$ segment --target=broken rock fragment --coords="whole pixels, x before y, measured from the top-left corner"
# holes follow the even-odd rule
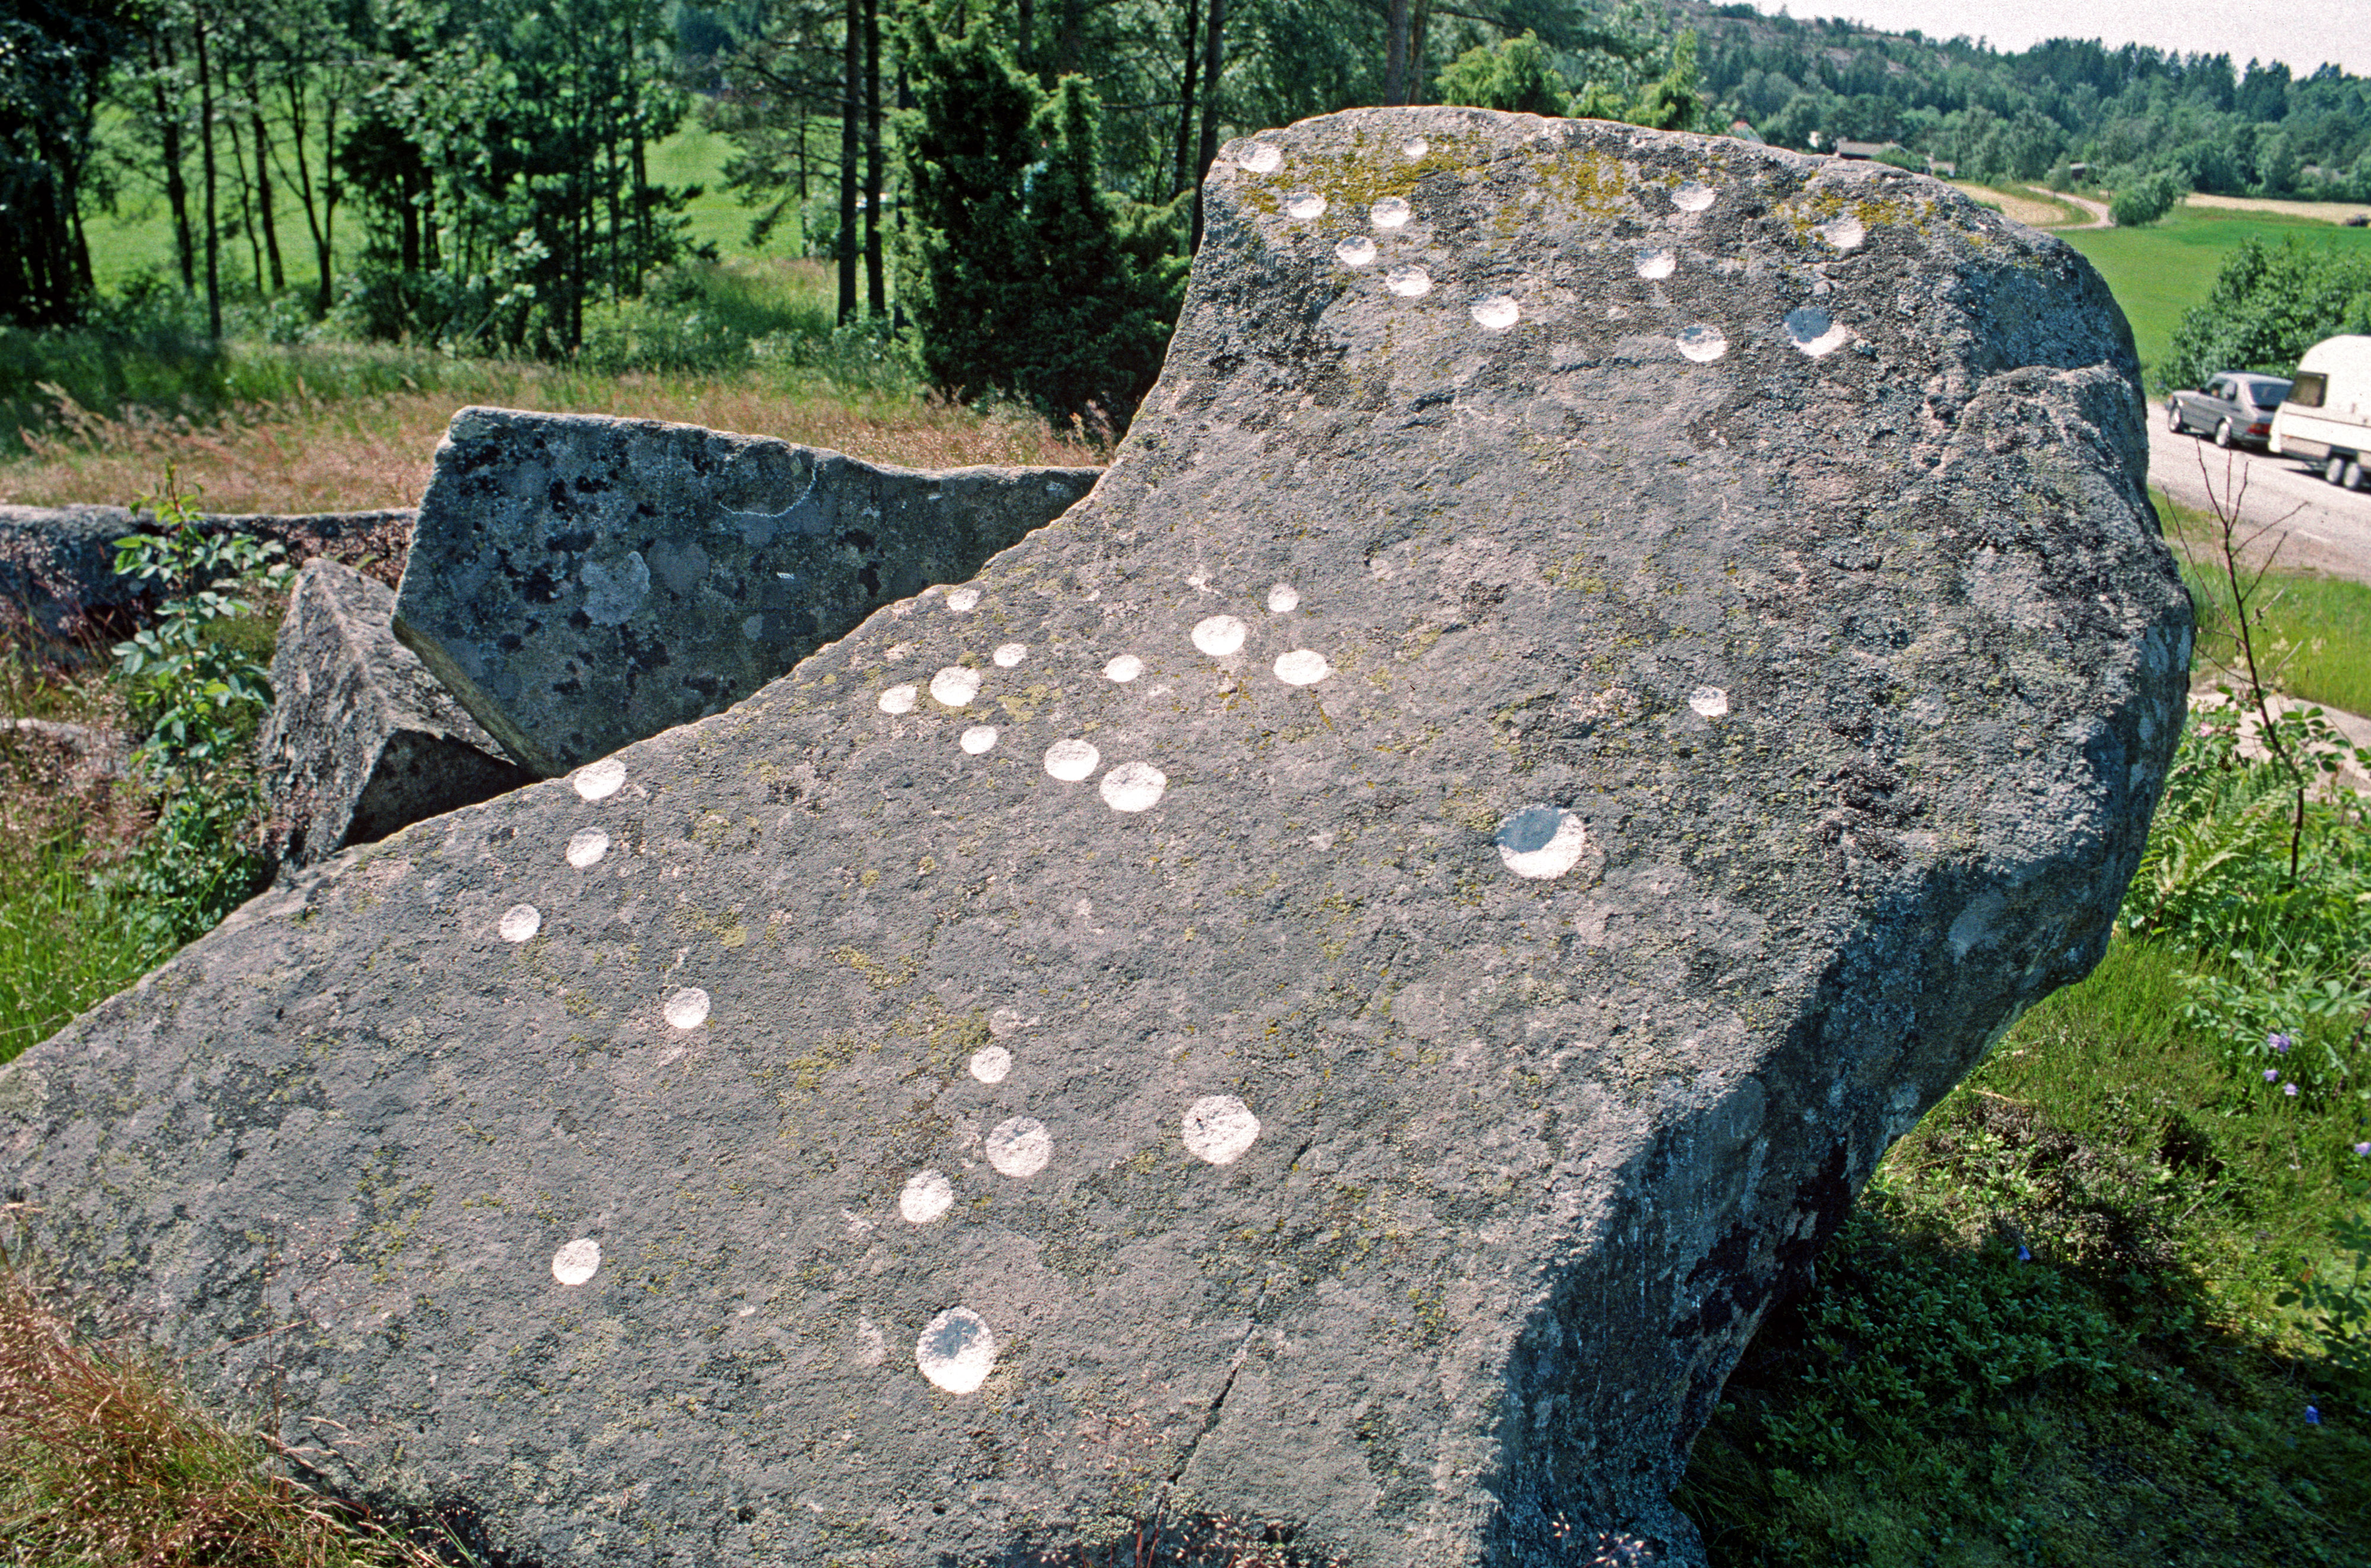
[[[289,866],[307,865],[350,845],[374,842],[418,820],[483,801],[530,779],[392,634],[393,590],[334,560],[320,556],[299,572],[279,630],[271,674],[275,702],[260,740],[267,817]]]
[[[890,601],[971,576],[986,559],[1062,513],[1095,482],[1095,468],[908,470],[768,439],[644,421],[464,409],[453,420],[422,504],[397,606],[396,630],[503,746],[539,774],[550,778],[673,726],[723,710]]]

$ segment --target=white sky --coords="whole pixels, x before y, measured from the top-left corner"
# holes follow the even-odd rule
[[[1932,38],[1946,39],[1963,34],[2004,50],[2020,50],[2049,38],[2100,39],[2111,47],[2132,42],[2185,53],[2228,53],[2241,68],[2250,57],[2286,63],[2296,76],[2307,75],[2324,61],[2339,64],[2352,75],[2371,75],[2371,0],[2307,0],[2303,4],[2236,4],[2197,0],[2169,0],[2148,5],[2131,0],[1791,0],[1787,8],[1798,18],[1840,16],[1893,33],[1915,29]],[[1761,11],[1775,15],[1782,0],[1753,0]]]

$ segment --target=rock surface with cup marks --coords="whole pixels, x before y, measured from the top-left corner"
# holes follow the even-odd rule
[[[1667,1493],[1745,1339],[1809,1263],[1879,1157],[2028,1004],[2098,959],[2180,721],[2190,612],[2146,505],[2130,333],[2079,258],[1921,178],[1709,139],[1462,110],[1338,114],[1230,144],[1209,177],[1207,237],[1164,374],[1094,493],[963,585],[892,605],[740,707],[314,870],[29,1055],[0,1083],[9,1182],[71,1272],[117,1283],[162,1339],[232,1391],[277,1377],[285,1411],[338,1422],[336,1473],[372,1498],[466,1504],[512,1561],[544,1563],[1057,1562],[1151,1521],[1169,1549],[1257,1539],[1276,1562],[1445,1565],[1702,1562]]]

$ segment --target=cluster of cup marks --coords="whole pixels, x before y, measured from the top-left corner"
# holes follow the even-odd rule
[[[1817,359],[1850,342],[1854,335],[1818,306],[1805,306],[1787,313],[1781,324],[1791,345]],[[1718,325],[1702,322],[1686,326],[1673,340],[1680,353],[1694,363],[1712,363],[1728,353],[1730,340]],[[1474,298],[1468,308],[1473,321],[1486,332],[1498,333],[1511,329],[1521,317],[1521,306],[1512,294],[1498,293]],[[1430,294],[1435,283],[1425,266],[1412,262],[1386,267],[1382,276],[1386,290],[1395,296],[1413,299]],[[1389,240],[1408,225],[1414,214],[1408,201],[1393,195],[1373,202],[1367,214],[1372,231]],[[1250,174],[1276,174],[1285,164],[1282,148],[1255,139],[1233,149],[1233,162]],[[1677,250],[1667,246],[1641,248],[1633,259],[1637,277],[1654,284],[1672,275],[1681,264]],[[1382,256],[1376,238],[1363,232],[1340,240],[1333,249],[1337,261],[1355,271],[1371,266]],[[1866,240],[1866,227],[1859,218],[1847,213],[1814,228],[1837,251],[1854,250]],[[1669,190],[1669,201],[1681,213],[1698,214],[1711,209],[1718,195],[1711,186],[1690,179]],[[1287,194],[1283,209],[1291,222],[1312,222],[1324,217],[1329,207],[1324,195],[1302,190]],[[1431,150],[1424,137],[1412,137],[1402,144],[1401,154],[1410,161],[1421,159]]]
[[[1588,841],[1580,816],[1553,805],[1533,803],[1508,814],[1494,837],[1501,863],[1518,877],[1541,881],[1561,877],[1578,863]],[[917,1367],[937,1387],[960,1395],[977,1389],[996,1365],[995,1335],[981,1315],[959,1304],[934,1316],[915,1344]],[[1214,1165],[1231,1164],[1255,1142],[1261,1123],[1240,1097],[1216,1094],[1195,1100],[1182,1117],[1181,1140],[1189,1153]],[[1000,1122],[987,1136],[983,1149],[991,1167],[1006,1178],[1027,1179],[1044,1169],[1053,1157],[1051,1131],[1037,1118],[1018,1115]],[[1104,772],[1098,793],[1112,811],[1134,814],[1153,809],[1166,792],[1167,776],[1149,762],[1130,760]],[[939,1170],[922,1170],[908,1180],[898,1199],[901,1217],[919,1228],[941,1220],[954,1205],[954,1183]],[[1043,755],[1043,771],[1058,783],[1082,783],[1102,765],[1098,749],[1081,738],[1054,740]],[[1188,634],[1197,651],[1212,659],[1231,658],[1243,649],[1250,629],[1242,618],[1224,613],[1202,618]],[[556,1250],[551,1274],[563,1287],[587,1284],[600,1269],[598,1240],[578,1237]],[[931,699],[952,710],[968,707],[983,689],[981,670],[948,664],[927,683]],[[1789,336],[1806,353],[1823,354],[1850,338],[1822,313],[1805,308],[1787,317]],[[1335,672],[1322,652],[1297,647],[1274,660],[1274,678],[1290,686],[1315,686]],[[626,780],[625,764],[613,756],[580,768],[570,780],[579,797],[589,803],[614,796]],[[671,994],[662,1011],[669,1026],[687,1032],[706,1023],[711,1002],[706,990],[686,986]],[[603,829],[589,826],[572,835],[563,852],[570,866],[587,870],[605,857],[612,841]],[[1504,331],[1520,318],[1520,305],[1509,295],[1476,300],[1470,313],[1486,331]],[[1708,362],[1727,352],[1719,329],[1698,324],[1679,335],[1679,350],[1693,361]],[[1014,1065],[1010,1049],[993,1043],[972,1055],[968,1070],[983,1084],[1000,1083]],[[525,903],[506,910],[496,928],[503,940],[523,944],[540,931],[540,911]],[[922,696],[918,685],[900,683],[879,692],[875,706],[891,718],[914,712]],[[1421,266],[1390,269],[1385,284],[1396,295],[1419,298],[1432,287]],[[983,756],[1000,744],[996,726],[977,723],[962,731],[956,744],[966,755]],[[1374,203],[1370,219],[1378,231],[1395,231],[1410,219],[1408,204],[1395,196]],[[1709,721],[1727,717],[1730,706],[1723,689],[1695,687],[1689,707]],[[1346,266],[1363,268],[1378,257],[1374,241],[1363,236],[1341,241],[1335,252]],[[1105,677],[1125,686],[1146,673],[1142,658],[1124,651],[1103,665]],[[1282,162],[1279,149],[1255,141],[1237,160],[1254,173],[1274,172]],[[1648,281],[1669,276],[1677,263],[1671,249],[1641,252],[1637,270]],[[1850,249],[1863,239],[1859,221],[1845,216],[1820,230],[1837,248]],[[1715,200],[1710,189],[1691,181],[1671,192],[1681,211],[1702,212]],[[1326,210],[1324,197],[1306,193],[1288,198],[1288,213],[1298,221],[1317,218]],[[1288,617],[1301,603],[1296,588],[1279,582],[1266,596],[1269,613]],[[962,615],[977,608],[983,592],[966,585],[945,594],[945,609]],[[1008,641],[990,654],[996,669],[1014,669],[1029,656],[1026,644]],[[1000,1034],[1019,1026],[1018,1016],[1001,1009],[993,1020]],[[1428,149],[1420,137],[1403,144],[1405,156],[1420,159]]]

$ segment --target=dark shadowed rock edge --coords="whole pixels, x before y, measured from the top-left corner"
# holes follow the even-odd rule
[[[468,1501],[499,1551],[538,1564],[1015,1563],[1125,1536],[1132,1517],[1219,1516],[1289,1526],[1312,1554],[1375,1568],[1703,1561],[1667,1494],[1740,1350],[1776,1296],[1794,1288],[1878,1159],[2037,997],[2086,973],[2102,952],[2180,723],[2191,616],[2143,493],[2143,412],[2128,329],[2080,258],[1926,179],[1721,141],[1461,110],[1353,111],[1230,144],[1208,182],[1209,231],[1164,374],[1093,494],[980,571],[960,610],[944,589],[892,605],[734,709],[307,871],[0,1075],[0,1176],[73,1278],[118,1290],[218,1393],[278,1388],[341,1487],[398,1502]]]

